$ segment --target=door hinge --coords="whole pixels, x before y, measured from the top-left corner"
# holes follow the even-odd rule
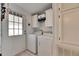
[[[60,14],[58,17],[60,18]]]
[[[60,11],[60,8],[59,9]]]
[[[60,36],[59,39],[60,41]]]

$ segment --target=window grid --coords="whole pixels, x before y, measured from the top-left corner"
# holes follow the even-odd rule
[[[9,33],[9,36],[22,35],[22,28],[19,27],[21,25],[21,27],[22,27],[22,22],[19,21],[19,18],[21,18],[21,21],[22,21],[22,17],[16,16],[16,15],[13,15],[13,21],[10,21],[10,20],[8,21],[8,33]],[[9,24],[10,22],[13,22],[13,28],[9,28]],[[13,30],[13,35],[10,35],[10,33],[9,33],[11,29]],[[15,17],[18,17],[17,19],[18,19],[18,22],[15,21],[16,19]],[[16,25],[15,25],[15,22],[17,24],[17,27],[15,28]],[[21,30],[21,34],[20,33],[19,31]],[[18,34],[15,34],[18,33]],[[12,15],[12,14],[11,14]],[[16,32],[15,31],[16,31]],[[18,32],[17,32],[18,31]]]

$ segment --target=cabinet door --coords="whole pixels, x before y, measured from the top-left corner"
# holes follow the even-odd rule
[[[63,3],[62,5],[61,3],[62,11],[71,9],[79,7],[79,3]]]
[[[38,40],[38,55],[41,56],[50,56],[51,54],[51,39],[41,38],[41,36]]]
[[[52,22],[53,18],[53,13],[52,9],[48,9],[47,11],[46,9],[46,17],[45,26],[47,26],[48,27],[53,25],[53,20]]]
[[[32,27],[38,27],[38,20],[37,15],[33,15],[32,18]]]

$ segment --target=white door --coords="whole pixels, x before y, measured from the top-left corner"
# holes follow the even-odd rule
[[[79,3],[63,3],[62,5],[61,3],[62,11],[70,10],[76,8],[78,8],[79,7]]]
[[[1,3],[0,5],[0,54],[1,52]]]
[[[38,55],[41,56],[50,56],[51,54],[51,39],[50,39],[43,37],[39,36],[38,39]]]
[[[60,14],[63,14],[61,15],[62,19],[61,18],[62,22],[62,42],[68,43],[71,44],[79,45],[79,8],[75,8],[73,9],[64,11]],[[67,4],[66,8],[68,6]],[[72,3],[71,5],[73,6]],[[71,8],[71,7],[70,6],[70,8]]]
[[[5,19],[2,21],[2,54],[3,56],[13,56],[13,55],[16,55],[18,53],[22,51],[25,50],[25,35],[24,32],[23,33],[22,35],[16,35],[16,36],[14,35],[14,36],[10,36],[8,34],[9,33],[9,26],[8,25],[9,24],[9,21],[8,21],[9,19],[7,18],[9,15],[8,15],[8,12],[7,9],[6,9],[6,13],[5,13]],[[19,10],[19,8],[17,6],[13,4],[13,5],[12,4],[9,4],[9,7],[8,4],[5,4],[6,8],[10,8],[11,9],[11,7],[14,9],[18,10],[19,13],[21,10]],[[24,24],[25,21],[23,16],[23,26],[22,26],[23,27],[23,32],[25,28],[24,26],[25,23]],[[13,32],[13,28],[12,31],[10,31],[11,33]],[[12,6],[15,6],[15,7],[12,7]],[[16,31],[16,33],[19,31]],[[10,7],[11,6],[11,7]],[[17,9],[16,8],[17,8]],[[15,10],[14,10],[15,11]],[[12,17],[11,17],[12,18]],[[17,26],[18,27],[18,26]],[[20,26],[21,27],[21,26]],[[20,31],[21,32],[21,31]]]

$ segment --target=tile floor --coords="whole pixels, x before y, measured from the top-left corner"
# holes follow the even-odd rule
[[[37,56],[27,50],[25,51],[24,51],[16,55],[17,56]]]

